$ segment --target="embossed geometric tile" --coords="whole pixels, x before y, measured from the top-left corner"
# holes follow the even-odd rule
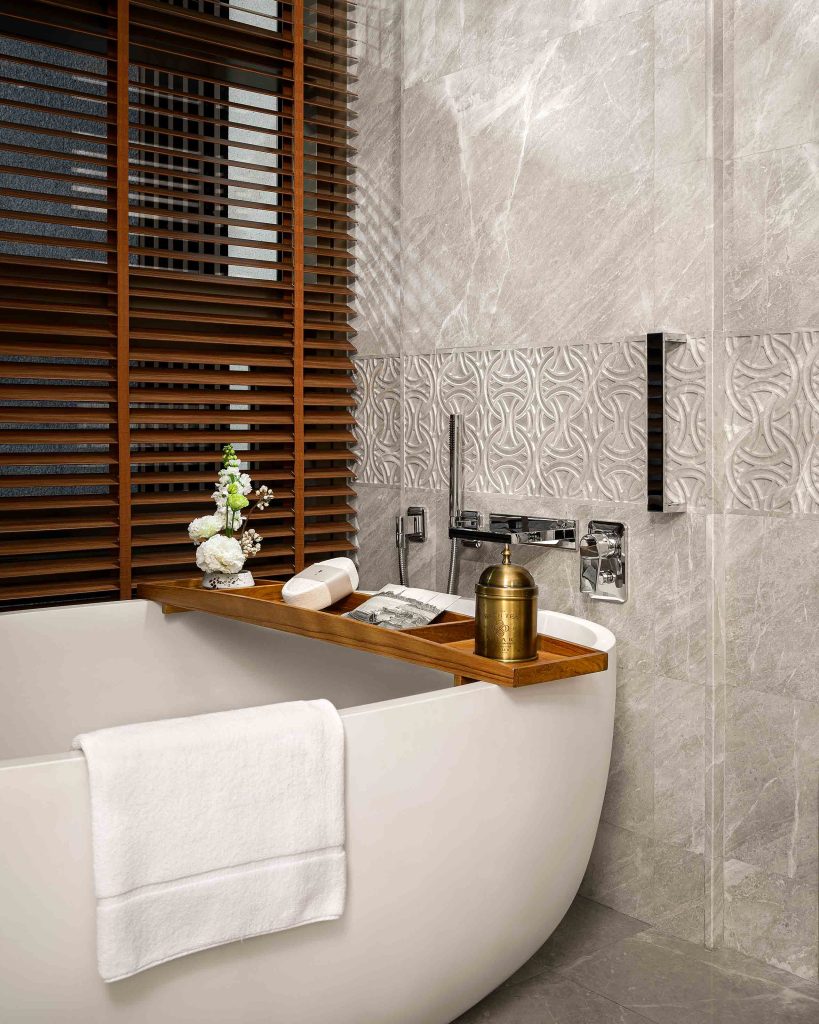
[[[406,357],[403,362],[404,382],[404,404],[403,415],[404,437],[404,484],[409,487],[442,488],[446,480],[438,474],[435,454],[439,440],[438,435],[441,429],[441,415],[435,401],[436,383],[440,360],[437,355]]]
[[[445,487],[448,472],[447,435],[449,412],[463,413],[467,438],[465,457],[467,486],[483,492],[562,497],[588,497],[628,501],[641,499],[645,474],[644,394],[645,356],[639,343],[490,351],[458,351],[405,358],[405,385],[406,485]]]
[[[356,434],[355,452],[359,460],[357,479],[367,484],[400,484],[402,443],[401,434],[401,402],[400,359],[396,357],[360,358],[355,360]]]
[[[405,484],[410,487],[446,487],[448,474],[448,413],[462,412],[465,423],[465,465],[467,486],[482,492],[565,498],[643,502],[645,491],[645,345],[639,341],[492,351],[458,350],[404,358]],[[695,507],[706,504],[705,450],[705,341],[700,339],[669,351],[668,370],[669,388],[668,425],[669,497]]]
[[[684,504],[690,509],[706,507],[710,496],[706,472],[707,419],[706,414],[706,342],[704,338],[690,339],[686,345],[672,345],[667,348],[666,376],[667,382],[666,417],[667,430],[666,453],[666,491],[668,502]]]
[[[726,391],[726,428],[728,444],[726,462],[729,507],[759,511],[781,511],[819,514],[819,330],[727,338]]]

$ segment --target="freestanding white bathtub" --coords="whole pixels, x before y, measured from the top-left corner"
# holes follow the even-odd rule
[[[447,1024],[523,964],[556,927],[578,889],[595,837],[609,766],[615,693],[615,639],[606,629],[582,620],[542,611],[539,630],[609,651],[609,669],[602,673],[512,691],[480,682],[454,689],[451,677],[386,659],[199,613],[164,616],[154,604],[137,601],[0,615],[0,871],[0,1021],[82,1024]],[[170,962],[110,986],[96,972],[95,923],[86,766],[80,753],[66,752],[75,733],[106,726],[323,695],[342,710],[347,744],[348,904],[342,919],[223,946]]]

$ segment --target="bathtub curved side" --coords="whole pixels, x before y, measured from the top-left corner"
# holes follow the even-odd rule
[[[286,1021],[290,1024],[446,1024],[515,971],[553,930],[575,895],[591,852],[605,787],[612,737],[615,650],[605,673],[513,691],[482,683],[343,710],[347,746],[348,906],[342,920],[256,938],[189,956],[110,986],[96,974],[88,793],[84,760],[75,754],[0,763],[0,819],[6,824],[0,890],[0,1018],[51,1024],[55,1018],[87,1024],[212,1024]]]

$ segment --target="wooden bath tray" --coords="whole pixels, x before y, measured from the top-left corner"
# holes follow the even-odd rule
[[[195,610],[317,639],[452,673],[456,684],[482,680],[509,687],[517,687],[602,671],[607,668],[608,658],[605,652],[544,635],[538,635],[538,659],[525,663],[507,664],[476,655],[474,651],[475,621],[473,617],[445,611],[432,625],[399,631],[359,622],[342,616],[372,596],[356,592],[331,607],[321,611],[310,611],[285,604],[281,597],[282,583],[258,579],[255,587],[240,590],[214,591],[204,590],[197,579],[139,584],[136,595],[161,603],[165,613]]]

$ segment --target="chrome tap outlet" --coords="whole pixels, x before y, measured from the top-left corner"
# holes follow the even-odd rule
[[[448,537],[472,543],[484,541],[492,543],[513,544],[577,549],[577,520],[559,519],[536,516],[517,516],[505,514],[490,514],[488,524],[484,524],[477,513],[462,513],[458,520],[451,521]]]

